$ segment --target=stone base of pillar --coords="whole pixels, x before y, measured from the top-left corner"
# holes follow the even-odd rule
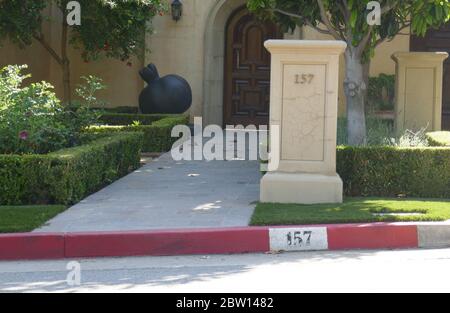
[[[343,181],[337,174],[330,176],[318,174],[294,173],[287,173],[273,172],[265,175],[261,181],[261,202],[266,203],[282,203],[307,204],[343,203]]]

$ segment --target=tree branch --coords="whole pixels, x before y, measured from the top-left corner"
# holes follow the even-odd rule
[[[33,35],[34,38],[46,49],[59,65],[61,65],[63,64],[63,60],[62,59],[57,53],[50,45],[45,39],[43,35],[41,34],[39,35]]]
[[[65,19],[63,19],[62,27],[61,46],[61,52],[62,60],[63,62],[67,62],[67,49],[68,31],[68,26]]]
[[[341,13],[343,16],[346,23],[347,24],[348,24],[350,20],[350,16],[348,10],[347,11],[348,5],[346,0],[343,0],[343,3],[338,3],[339,11],[340,9]]]
[[[358,45],[357,49],[357,53],[360,57],[362,55],[367,45],[371,39],[372,36],[373,26],[370,26],[368,31],[367,34],[366,34]]]
[[[407,23],[403,25],[399,28],[399,32],[395,35],[397,36],[402,35],[406,36],[410,36],[412,34],[408,33],[402,33],[401,31],[409,27],[410,27],[411,23]],[[391,42],[395,37],[392,38],[386,41],[386,38],[379,38],[375,43],[374,45],[375,49],[377,47],[384,42]]]
[[[330,32],[333,37],[337,40],[343,39],[332,25],[330,20],[327,14],[324,4],[322,0],[317,0],[317,1],[320,11],[322,21],[326,26]]]
[[[363,53],[372,36],[373,26],[370,26],[368,32],[364,37],[359,44],[357,48],[357,52],[360,56]],[[389,12],[396,7],[398,3],[393,3],[385,5],[381,10],[381,14],[383,15]],[[384,39],[379,38],[375,43],[375,47],[376,47],[380,44],[386,40]],[[408,26],[404,25],[400,30],[404,29],[404,28]]]
[[[390,4],[386,4],[382,9],[381,7],[381,15],[383,15],[389,12],[393,9],[398,5],[398,2],[397,1]]]
[[[279,9],[273,9],[273,11],[290,17],[297,18],[305,22],[306,25],[314,29],[320,33],[328,35],[331,35],[331,32],[327,30],[321,28],[315,25],[310,21],[306,18],[300,15],[292,13]]]

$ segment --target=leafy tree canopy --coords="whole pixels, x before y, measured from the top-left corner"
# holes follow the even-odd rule
[[[149,21],[157,14],[162,14],[166,9],[166,5],[160,0],[79,0],[81,7],[81,25],[72,27],[70,42],[73,46],[82,50],[83,56],[86,60],[97,59],[102,52],[108,57],[119,58],[124,60],[142,51],[144,41],[143,36],[145,32],[149,30]],[[66,8],[69,0],[0,0],[0,39],[8,38],[14,43],[24,47],[31,44],[34,39],[42,40],[44,36],[42,29],[42,22],[50,17],[44,15],[44,9],[52,4],[57,6],[65,16],[68,12]]]
[[[373,1],[365,0],[249,0],[248,5],[249,9],[260,14],[264,17],[273,19],[283,26],[285,31],[292,30],[297,26],[309,25],[322,33],[328,34],[339,40],[343,40],[351,44],[355,51],[366,58],[373,55],[375,47],[383,41],[391,39],[404,29],[410,27],[413,34],[424,35],[428,29],[439,27],[450,19],[450,4],[448,0],[379,0],[381,11],[381,25],[369,25],[367,18],[372,11],[368,9],[368,4]]]
[[[69,0],[0,0],[0,41],[7,39],[22,48],[31,45],[34,39],[40,43],[60,66],[63,74],[64,98],[66,102],[71,103],[70,63],[67,50],[69,44],[80,50],[85,61],[96,60],[102,55],[124,61],[135,55],[142,53],[145,47],[145,32],[149,30],[150,21],[155,15],[165,13],[167,5],[164,0],[78,0],[81,10],[81,25],[74,25],[70,27],[66,22],[69,11],[67,7]],[[61,22],[61,47],[53,47],[43,30],[43,23],[46,19],[53,24]],[[54,18],[53,8],[59,9],[60,15],[59,19]]]

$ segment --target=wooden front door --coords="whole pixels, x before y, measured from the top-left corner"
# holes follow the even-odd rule
[[[269,121],[270,87],[270,54],[264,47],[264,42],[269,39],[278,39],[282,36],[275,24],[271,22],[262,22],[258,20],[244,7],[236,11],[230,18],[227,25],[226,32],[225,72],[224,83],[224,125],[268,125]]]
[[[447,25],[438,30],[430,30],[425,37],[421,37],[413,36],[411,39],[411,51],[440,52],[446,52],[450,53],[450,24]],[[444,64],[443,91],[443,121],[442,128],[446,130],[450,130],[450,61],[448,58]]]

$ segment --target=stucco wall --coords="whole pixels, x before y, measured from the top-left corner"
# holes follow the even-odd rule
[[[46,51],[39,43],[35,42],[29,47],[26,49],[21,49],[14,45],[8,40],[0,41],[0,69],[7,65],[14,64],[21,64],[19,65],[27,64],[29,67],[27,71],[33,75],[30,81],[36,82],[37,81],[48,80],[50,68],[50,61]],[[50,28],[50,24],[44,21],[43,28],[44,32],[48,33]],[[46,10],[45,14],[49,15],[49,10]]]
[[[39,81],[48,79],[49,75],[49,59],[47,56],[46,51],[38,44],[33,44],[30,48],[26,49],[20,49],[8,41],[5,41],[0,48],[0,67],[2,68],[7,65],[12,64],[27,64],[29,67],[27,71],[33,74],[32,81]]]

